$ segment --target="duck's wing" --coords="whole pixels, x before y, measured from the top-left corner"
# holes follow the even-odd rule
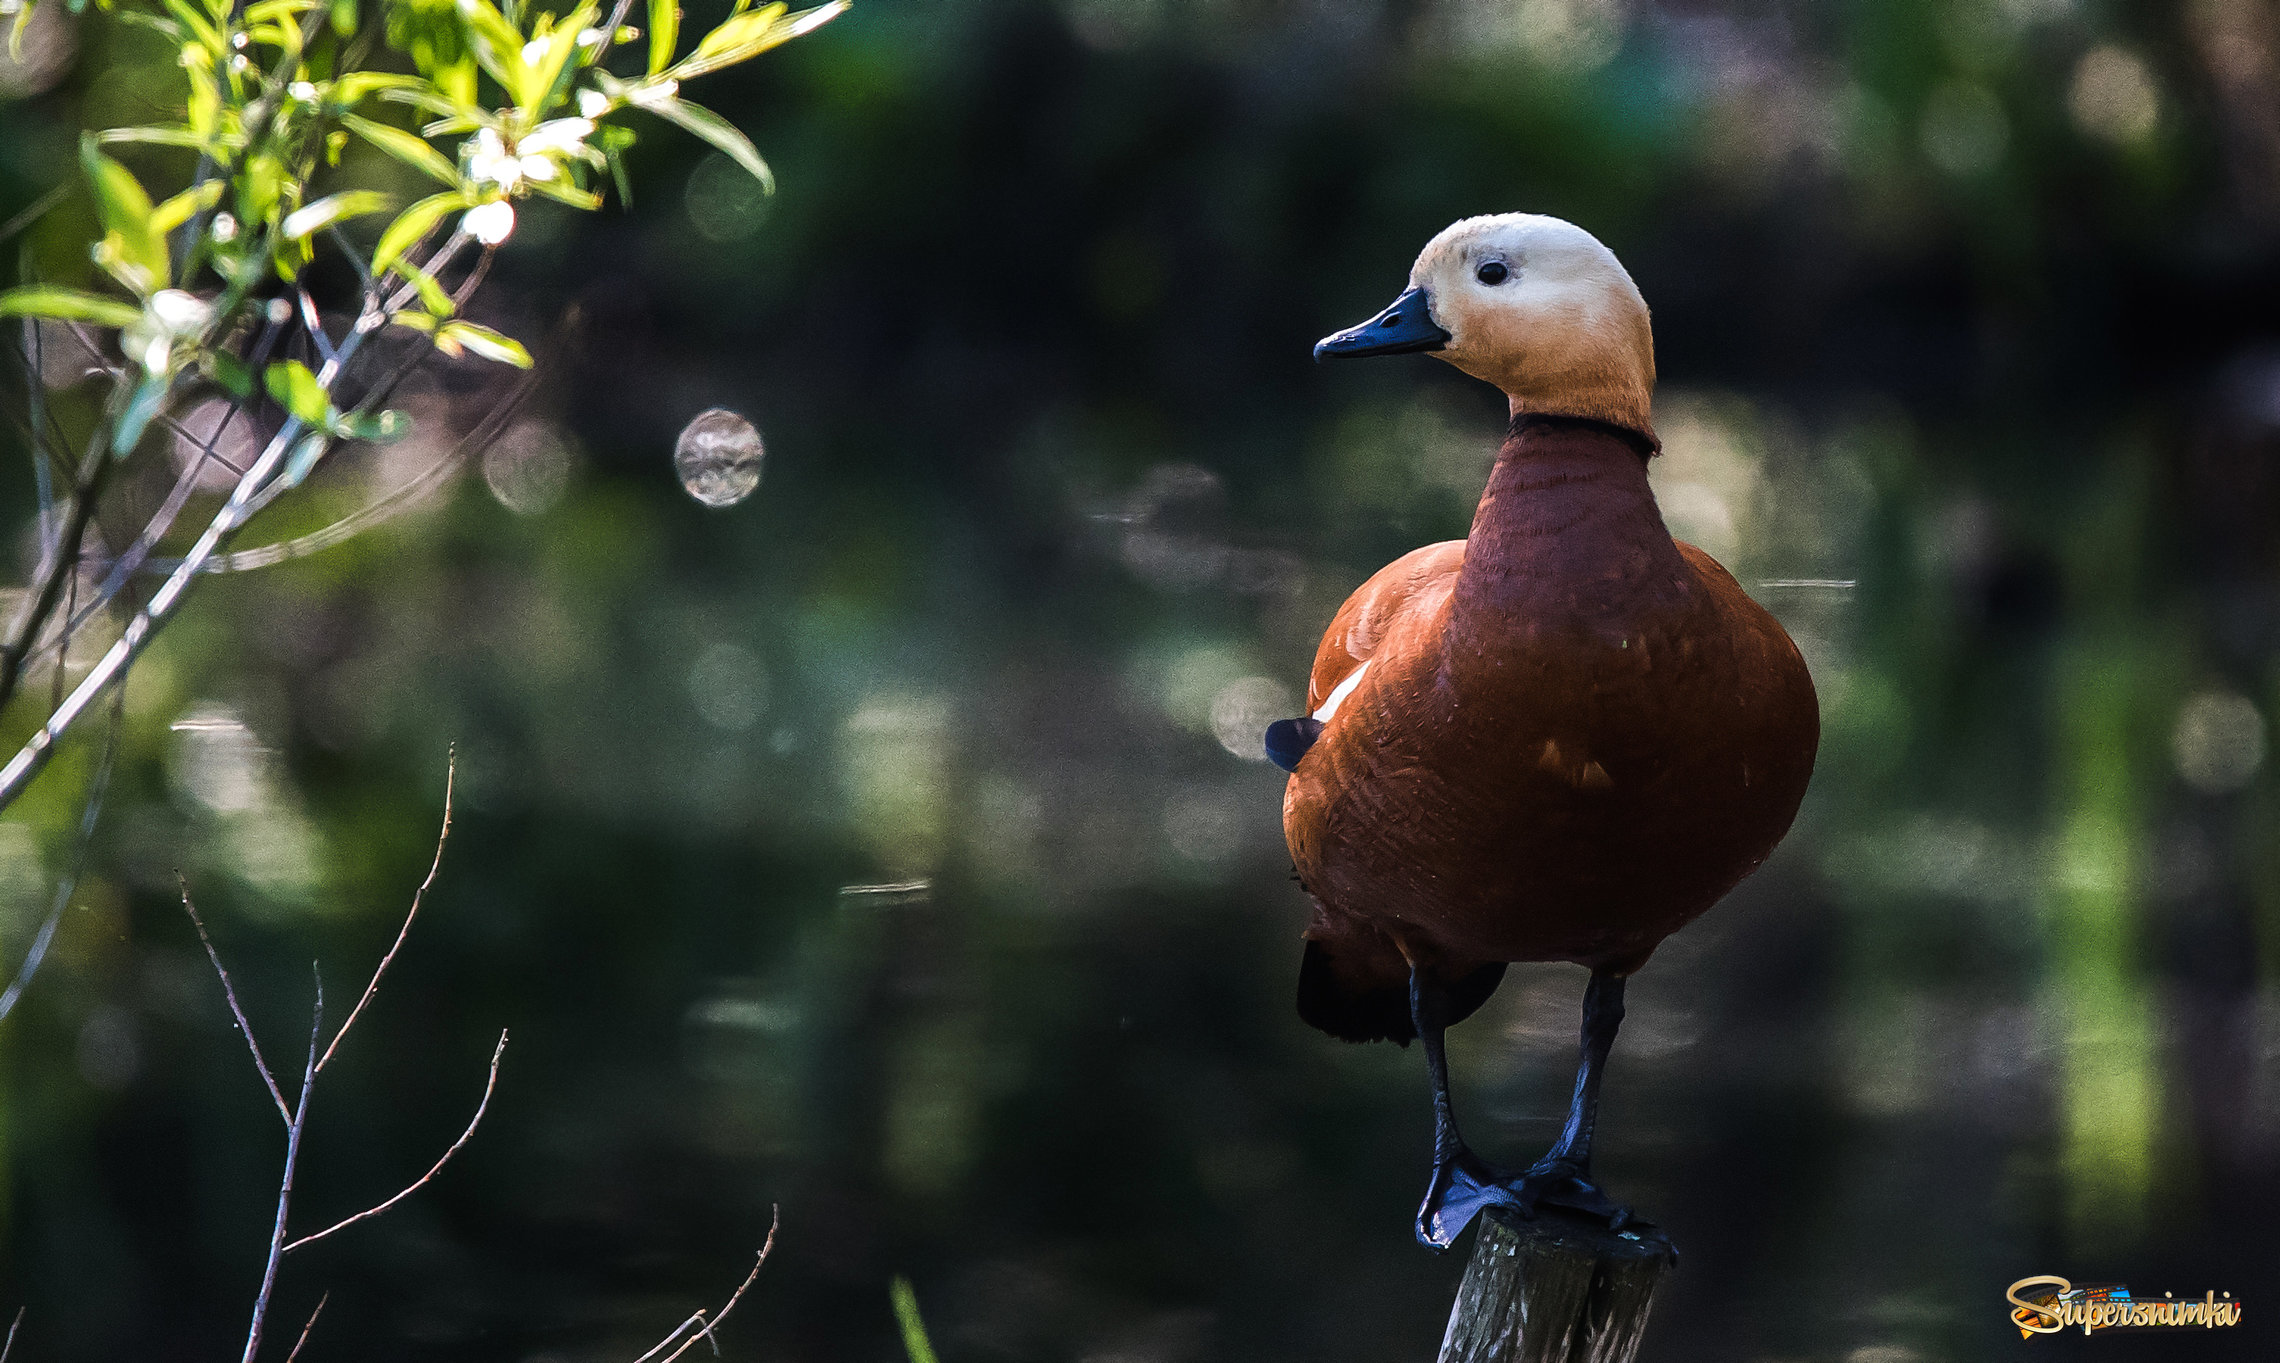
[[[1452,587],[1465,559],[1466,540],[1451,540],[1417,549],[1379,570],[1347,599],[1323,635],[1309,679],[1307,713],[1326,721],[1357,682],[1381,643],[1408,611],[1421,602],[1437,601],[1442,592]]]
[[[1409,610],[1437,600],[1452,587],[1463,562],[1466,541],[1454,540],[1419,548],[1381,569],[1346,600],[1323,636],[1310,674],[1305,716],[1275,722],[1266,733],[1267,756],[1285,770],[1291,772],[1365,674],[1376,649]]]
[[[1365,918],[1334,911],[1317,896],[1314,917],[1307,930],[1298,994],[1299,1015],[1310,1025],[1350,1042],[1390,1039],[1405,1047],[1415,1034],[1410,1010],[1409,965],[1394,940]],[[1323,635],[1308,682],[1308,718],[1285,723],[1308,725],[1317,738],[1369,675],[1381,649],[1421,615],[1426,626],[1454,590],[1467,545],[1459,539],[1420,548],[1382,568],[1347,599]],[[1448,1022],[1458,1021],[1474,1012],[1494,991],[1506,968],[1502,962],[1449,962],[1446,974]],[[1333,777],[1327,772],[1291,782],[1284,815],[1297,860],[1297,829],[1303,825],[1319,832]],[[1374,693],[1354,702],[1358,706],[1380,703]],[[1412,648],[1418,636],[1413,625],[1406,634]],[[1400,666],[1390,655],[1384,666]]]

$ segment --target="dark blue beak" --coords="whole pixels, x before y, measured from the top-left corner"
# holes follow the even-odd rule
[[[1389,307],[1368,322],[1325,338],[1314,347],[1315,360],[1397,354],[1439,350],[1453,337],[1431,319],[1428,294],[1422,289],[1412,287],[1400,295]]]

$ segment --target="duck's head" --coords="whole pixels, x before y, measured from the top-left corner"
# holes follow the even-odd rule
[[[1585,230],[1559,219],[1530,213],[1465,218],[1444,230],[1425,247],[1410,274],[1409,288],[1377,317],[1319,342],[1317,360],[1426,351],[1503,390],[1514,412],[1583,417],[1614,423],[1653,439],[1651,408],[1655,371],[1649,311],[1627,271],[1608,248]]]

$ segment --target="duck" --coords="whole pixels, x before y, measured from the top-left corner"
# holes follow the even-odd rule
[[[1316,344],[1317,361],[1425,353],[1501,390],[1511,418],[1466,538],[1420,547],[1377,571],[1342,604],[1319,642],[1302,715],[1269,726],[1266,754],[1287,772],[1282,821],[1298,880],[1310,900],[1296,999],[1302,1021],[1345,1042],[1423,1040],[1435,1120],[1432,1170],[1414,1229],[1426,1246],[1445,1250],[1481,1210],[1501,1206],[1529,1219],[1551,1206],[1621,1229],[1636,1217],[1596,1182],[1590,1167],[1600,1085],[1624,1012],[1624,985],[1668,936],[1708,910],[1764,862],[1791,827],[1813,772],[1819,737],[1818,701],[1806,663],[1786,631],[1710,554],[1671,536],[1649,485],[1648,464],[1662,450],[1651,418],[1656,372],[1649,308],[1616,254],[1583,228],[1551,216],[1517,213],[1465,218],[1436,235],[1417,258],[1405,289],[1378,315]],[[1444,1034],[1484,1005],[1514,962],[1570,962],[1586,968],[1578,1065],[1565,1123],[1548,1153],[1518,1174],[1490,1167],[1461,1138],[1450,1098]]]

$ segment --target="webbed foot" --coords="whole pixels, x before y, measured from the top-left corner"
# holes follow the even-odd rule
[[[1541,1206],[1566,1208],[1605,1222],[1611,1230],[1652,1224],[1637,1219],[1629,1207],[1614,1201],[1589,1179],[1587,1169],[1577,1160],[1548,1157],[1517,1176],[1500,1175],[1461,1146],[1451,1158],[1437,1162],[1415,1225],[1418,1241],[1437,1251],[1445,1251],[1480,1212],[1491,1206],[1509,1206],[1523,1218],[1533,1219]]]

